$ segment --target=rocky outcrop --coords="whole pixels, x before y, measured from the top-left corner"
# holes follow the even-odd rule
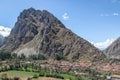
[[[24,53],[25,55],[34,54],[40,53],[50,58],[54,58],[56,55],[60,55],[67,58],[68,59],[76,59],[93,60],[99,60],[104,58],[105,56],[103,53],[96,48],[90,43],[89,42],[73,33],[72,31],[68,29],[55,17],[52,14],[45,10],[42,11],[33,9],[34,8],[30,8],[23,11],[18,18],[18,19],[15,25],[10,34],[6,39],[3,44],[1,48],[1,50],[13,52],[19,54]]]

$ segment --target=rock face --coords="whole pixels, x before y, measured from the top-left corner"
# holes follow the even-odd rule
[[[19,54],[23,53],[26,55],[35,54],[40,53],[50,58],[50,57],[54,58],[56,54],[57,55],[60,55],[65,57],[68,59],[84,59],[93,60],[102,59],[106,56],[102,54],[102,52],[97,49],[91,44],[89,42],[73,33],[72,31],[68,29],[55,17],[52,14],[45,10],[42,11],[33,9],[34,8],[30,8],[23,11],[18,18],[18,19],[15,25],[10,34],[5,40],[1,48],[1,50],[13,52]]]
[[[120,37],[112,43],[104,52],[108,57],[113,58],[120,59]]]

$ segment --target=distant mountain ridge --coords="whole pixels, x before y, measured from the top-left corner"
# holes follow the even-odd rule
[[[4,39],[3,35],[0,35],[0,46],[1,46],[4,40]]]
[[[104,52],[107,56],[111,58],[120,59],[120,37],[114,41],[109,47],[104,50]]]
[[[17,20],[14,27],[11,31],[10,35],[6,38],[3,44],[0,49],[4,51],[8,51],[13,53],[17,53],[19,55],[23,53],[27,56],[31,54],[36,54],[40,53],[49,58],[55,58],[56,55],[59,55],[64,57],[68,59],[81,59],[93,61],[94,60],[101,60],[105,58],[105,56],[101,51],[96,48],[90,43],[89,42],[73,33],[72,31],[68,29],[52,14],[45,10],[42,11],[33,9],[34,8],[28,8],[30,9],[25,9],[24,11],[20,13],[20,15]]]

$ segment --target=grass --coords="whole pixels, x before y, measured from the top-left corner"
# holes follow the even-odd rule
[[[6,75],[10,78],[17,77],[21,78],[21,80],[27,80],[27,78],[32,78],[32,76],[37,75],[39,75],[39,73],[31,72],[22,71],[10,70],[11,71],[2,72],[1,71],[0,76],[2,76],[2,74],[8,74]]]
[[[11,71],[6,71],[6,73],[10,74],[8,73],[13,74],[19,74],[31,76],[38,75],[40,74],[35,72],[30,72],[22,71],[10,70]]]
[[[10,77],[14,77],[15,76],[19,77],[23,80],[25,80],[29,77],[31,77],[35,75],[39,75],[39,73],[35,72],[30,72],[22,71],[10,70],[11,71],[2,72],[0,73],[0,77],[2,74],[6,74]],[[61,74],[59,75],[63,76],[65,80],[70,80],[68,79],[76,80],[76,77],[73,75],[65,74]],[[37,80],[35,79],[34,79],[32,80]],[[56,79],[55,80],[59,80],[57,79]],[[55,79],[51,79],[53,80]],[[41,76],[41,78],[42,78],[42,77]],[[44,78],[45,78],[45,77],[44,76]],[[40,80],[41,80],[41,79],[40,78]],[[44,80],[44,79],[43,78],[43,80]]]
[[[72,75],[66,74],[61,74],[65,79],[69,79],[76,80],[76,77]]]

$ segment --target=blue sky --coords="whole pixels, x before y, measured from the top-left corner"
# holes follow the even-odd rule
[[[113,41],[120,36],[120,14],[120,0],[73,0],[75,1],[71,0],[1,0],[0,3],[0,26],[5,27],[9,27],[5,29],[7,29],[7,32],[9,32],[9,28],[13,28],[18,16],[19,16],[20,12],[21,12],[25,9],[32,7],[36,9],[43,10],[47,10],[53,14],[60,20],[64,23],[66,27],[70,29],[75,33],[87,40],[91,42],[96,46],[99,48],[104,48],[110,44]],[[0,31],[2,31],[1,28]]]

